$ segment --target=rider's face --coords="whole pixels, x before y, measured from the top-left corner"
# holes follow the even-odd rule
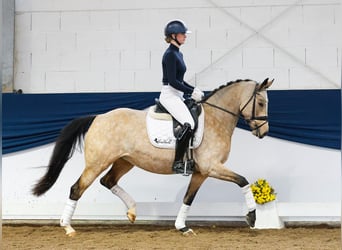
[[[185,33],[179,33],[175,35],[177,40],[181,45],[185,43],[186,37],[187,37]]]

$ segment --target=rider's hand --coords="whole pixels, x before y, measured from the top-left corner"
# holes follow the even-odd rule
[[[195,100],[197,102],[201,101],[204,96],[204,94],[201,90],[196,87],[195,87],[192,93],[191,98]]]

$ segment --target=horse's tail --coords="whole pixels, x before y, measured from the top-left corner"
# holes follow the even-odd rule
[[[63,168],[66,163],[72,156],[75,150],[77,144],[81,142],[91,123],[92,123],[96,116],[89,116],[76,119],[72,121],[67,125],[63,128],[57,140],[49,163],[47,173],[33,186],[32,192],[34,195],[39,196],[43,194],[51,188],[56,181]]]

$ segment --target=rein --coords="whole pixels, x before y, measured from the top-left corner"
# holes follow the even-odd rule
[[[264,122],[251,130],[257,130],[268,122],[268,117],[266,116],[255,116],[256,96],[258,93],[257,89],[258,85],[258,83],[256,83],[255,88],[253,92],[253,94],[248,100],[246,103],[239,112],[238,114],[235,113],[229,110],[208,102],[206,100],[202,101],[201,102],[201,103],[206,104],[212,107],[227,113],[236,117],[239,118],[243,119],[246,123],[250,123],[251,121],[260,120],[264,120]],[[248,105],[253,99],[253,105],[251,118],[245,118],[242,114],[242,112]]]

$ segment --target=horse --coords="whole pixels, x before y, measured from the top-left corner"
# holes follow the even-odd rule
[[[75,147],[84,140],[84,146],[85,168],[78,180],[71,186],[70,193],[60,220],[60,226],[64,228],[66,235],[73,236],[77,233],[71,225],[71,220],[78,201],[86,190],[101,173],[108,169],[107,173],[100,179],[100,183],[123,201],[127,208],[127,216],[129,221],[133,223],[136,218],[136,202],[123,188],[118,185],[120,178],[126,174],[135,166],[150,172],[160,174],[173,174],[172,167],[175,151],[174,149],[163,149],[153,146],[148,139],[146,128],[146,110],[137,110],[126,108],[118,108],[99,115],[92,115],[75,119],[62,129],[56,141],[46,172],[32,188],[32,193],[37,196],[44,194],[53,186],[67,161],[72,157]],[[193,230],[186,226],[186,219],[191,205],[202,183],[209,177],[235,183],[240,187],[244,195],[248,211],[246,218],[247,223],[252,229],[256,219],[256,204],[249,183],[245,177],[234,172],[225,166],[230,150],[232,134],[240,118],[246,121],[254,135],[262,139],[269,131],[267,90],[274,81],[267,78],[261,83],[248,79],[229,82],[215,89],[205,96],[200,102],[205,113],[203,138],[200,145],[193,152],[193,158],[195,162],[195,169],[192,175],[180,209],[175,222],[175,228],[183,234],[195,234]]]

